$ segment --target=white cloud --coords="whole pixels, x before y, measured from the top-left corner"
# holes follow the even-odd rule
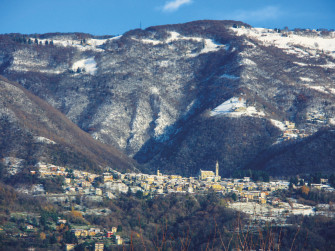
[[[174,0],[172,1],[166,2],[166,3],[163,8],[163,11],[170,12],[178,10],[182,5],[188,4],[192,3],[192,0]]]
[[[244,10],[240,10],[236,12],[233,14],[232,19],[244,21],[258,21],[271,20],[276,19],[282,15],[281,11],[278,7],[274,6],[268,6],[266,7],[261,9],[249,11]]]

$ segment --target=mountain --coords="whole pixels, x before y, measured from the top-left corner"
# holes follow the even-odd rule
[[[32,167],[39,161],[85,170],[93,170],[100,173],[104,167],[109,166],[119,170],[134,169],[135,163],[126,156],[109,146],[109,147],[95,140],[88,134],[84,132],[57,110],[19,85],[0,76],[0,158],[8,159],[13,158],[18,159],[23,161],[25,166]]]
[[[237,169],[249,168],[267,170],[272,174],[280,175],[279,159],[304,159],[303,155],[292,155],[292,149],[305,149],[304,154],[312,154],[325,171],[332,164],[331,160],[325,160],[322,154],[324,147],[315,135],[320,131],[331,131],[335,121],[334,101],[335,97],[335,33],[323,30],[319,31],[296,29],[292,31],[286,30],[255,28],[241,22],[229,21],[209,21],[205,20],[181,24],[159,26],[133,30],[117,37],[100,37],[79,33],[69,34],[63,33],[26,35],[10,34],[0,36],[0,74],[18,83],[62,112],[73,122],[96,139],[110,146],[119,149],[142,165],[142,170],[151,171],[159,169],[164,172],[194,175],[201,169],[213,169],[217,159],[220,164],[220,174],[230,175]],[[305,161],[297,168],[294,160],[292,165],[284,164],[283,175],[318,171]],[[315,141],[319,151],[313,152],[309,144]]]
[[[335,173],[335,131],[329,128],[324,128],[311,136],[303,139],[299,141],[289,142],[289,144],[274,145],[254,158],[255,159],[248,164],[247,168],[253,170],[260,170],[268,172],[275,176],[297,175],[302,174],[312,174],[316,173],[331,174]]]

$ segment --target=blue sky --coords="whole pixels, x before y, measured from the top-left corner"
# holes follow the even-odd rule
[[[335,29],[335,0],[213,0],[124,0],[120,1],[112,0],[0,0],[0,33],[12,33],[16,32],[29,34],[34,33],[61,32],[85,32],[97,35],[109,34],[114,35],[121,34],[132,29],[139,28],[141,24],[143,28],[156,25],[179,23],[203,19],[224,20],[239,20],[250,24],[255,27],[280,28],[287,26],[291,28],[320,28]]]

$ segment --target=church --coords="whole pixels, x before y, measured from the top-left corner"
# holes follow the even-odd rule
[[[199,177],[198,175],[199,180],[206,181],[212,181],[216,182],[222,179],[221,178],[219,175],[219,165],[218,161],[216,162],[215,175],[213,171],[209,171],[201,170],[200,168]]]

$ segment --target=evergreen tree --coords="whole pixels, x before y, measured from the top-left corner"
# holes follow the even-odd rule
[[[234,193],[232,193],[231,198],[235,201],[237,201],[237,195]]]
[[[305,184],[303,180],[301,179],[300,178],[299,184],[300,186],[304,186]]]
[[[127,195],[128,197],[132,195],[132,192],[129,186],[128,188]]]

